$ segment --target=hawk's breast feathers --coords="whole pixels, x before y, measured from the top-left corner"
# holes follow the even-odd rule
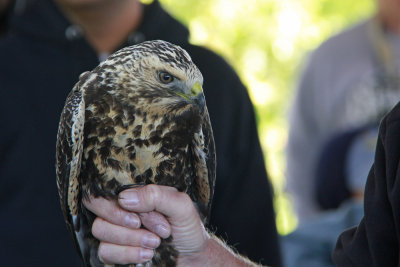
[[[203,82],[202,75],[185,50],[179,47],[163,41],[150,41],[118,51],[90,72],[84,73],[69,95],[61,115],[57,141],[57,179],[62,208],[68,226],[87,266],[102,264],[96,257],[98,243],[90,233],[91,223],[95,217],[82,206],[82,198],[90,196],[115,199],[120,191],[130,186],[154,183],[176,187],[181,191],[187,192],[199,208],[199,212],[204,220],[208,215],[212,198],[215,176],[215,151],[212,130],[201,86]],[[176,255],[172,255],[169,259],[161,258],[157,252],[151,263],[158,267],[174,263]],[[170,245],[166,242],[157,249],[170,251]]]

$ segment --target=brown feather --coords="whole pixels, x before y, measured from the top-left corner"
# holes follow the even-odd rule
[[[95,215],[90,213],[82,204],[82,198],[91,196],[115,199],[120,191],[131,186],[147,184],[156,184],[172,186],[188,194],[199,208],[199,212],[205,223],[209,214],[215,179],[215,149],[210,120],[202,92],[190,91],[195,83],[202,84],[203,80],[201,73],[192,61],[186,51],[179,47],[163,41],[150,41],[118,51],[90,72],[84,73],[68,97],[61,116],[57,144],[57,169],[58,185],[63,212],[70,231],[86,265],[104,266],[97,257],[98,241],[92,236],[90,231]],[[157,248],[154,259],[145,266],[174,266],[178,255],[172,244],[172,239],[167,239]],[[167,72],[175,78],[172,83],[163,83],[159,77],[160,72]]]

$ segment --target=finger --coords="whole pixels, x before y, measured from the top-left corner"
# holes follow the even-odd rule
[[[152,211],[153,212],[143,213],[138,214],[141,218],[142,224],[149,230],[155,233],[161,237],[163,238],[167,238],[170,236],[171,232],[171,227],[167,220],[163,215],[158,212]]]
[[[141,224],[140,218],[137,214],[127,211],[121,208],[116,201],[110,200],[105,199],[100,197],[98,198],[90,197],[89,200],[84,199],[83,202],[86,208],[98,216],[116,225],[124,226],[133,229],[139,228]]]
[[[98,255],[101,261],[107,264],[123,264],[138,263],[142,263],[151,260],[154,255],[154,251],[150,249],[143,248],[137,247],[121,246],[113,244],[103,242],[99,244]]]
[[[94,237],[101,241],[118,245],[132,246],[137,247],[141,247],[153,249],[158,247],[161,241],[159,236],[145,229],[131,229],[121,226],[110,223],[99,217],[97,217],[92,226],[92,233]]]
[[[168,217],[171,223],[171,218],[179,218],[181,223],[185,223],[184,218],[190,219],[197,218],[198,215],[189,196],[187,194],[179,192],[174,188],[170,187],[151,184],[140,188],[133,188],[122,191],[119,195],[119,204],[125,209],[137,212],[144,212],[157,211]]]
[[[189,253],[202,251],[209,236],[203,225],[191,199],[187,194],[179,192],[175,189],[169,187],[156,185],[148,185],[140,188],[130,189],[120,192],[118,202],[125,209],[140,213],[150,213],[155,211],[161,213],[168,221],[170,225],[175,247],[180,252],[185,253]],[[146,219],[142,216],[142,222]]]

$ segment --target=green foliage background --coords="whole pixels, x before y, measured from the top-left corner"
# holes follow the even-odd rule
[[[210,48],[223,56],[235,69],[247,87],[256,111],[260,139],[265,154],[267,168],[275,190],[275,206],[277,217],[277,225],[279,233],[284,234],[288,233],[296,227],[297,222],[292,210],[288,197],[284,192],[285,180],[285,169],[284,150],[286,145],[288,125],[287,120],[287,114],[293,95],[295,84],[303,63],[308,52],[315,48],[324,40],[341,29],[371,15],[375,7],[375,0],[360,0],[356,1],[340,0],[188,0],[160,0],[164,7],[190,29],[192,43],[203,45]]]

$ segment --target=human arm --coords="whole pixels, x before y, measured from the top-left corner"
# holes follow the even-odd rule
[[[333,260],[337,266],[397,266],[399,262],[399,242],[400,238],[399,234],[400,218],[400,196],[399,173],[398,164],[400,156],[400,139],[398,138],[400,130],[400,107],[398,104],[385,118],[381,123],[377,145],[374,164],[369,174],[365,190],[364,203],[364,216],[359,225],[344,232],[340,235],[333,253]]]
[[[194,206],[187,194],[179,192],[174,188],[163,186],[149,185],[139,188],[129,189],[120,193],[118,203],[100,198],[94,198],[84,203],[87,208],[99,216],[95,221],[92,228],[93,235],[101,241],[99,248],[99,256],[104,262],[121,264],[145,262],[152,257],[152,250],[158,246],[161,238],[166,238],[171,234],[175,246],[179,253],[178,266],[255,266],[250,261],[234,253],[220,240],[206,231]],[[134,217],[133,221],[140,221],[147,229],[139,229],[137,223],[127,224],[127,217]],[[146,244],[146,236],[156,240],[153,244]]]

